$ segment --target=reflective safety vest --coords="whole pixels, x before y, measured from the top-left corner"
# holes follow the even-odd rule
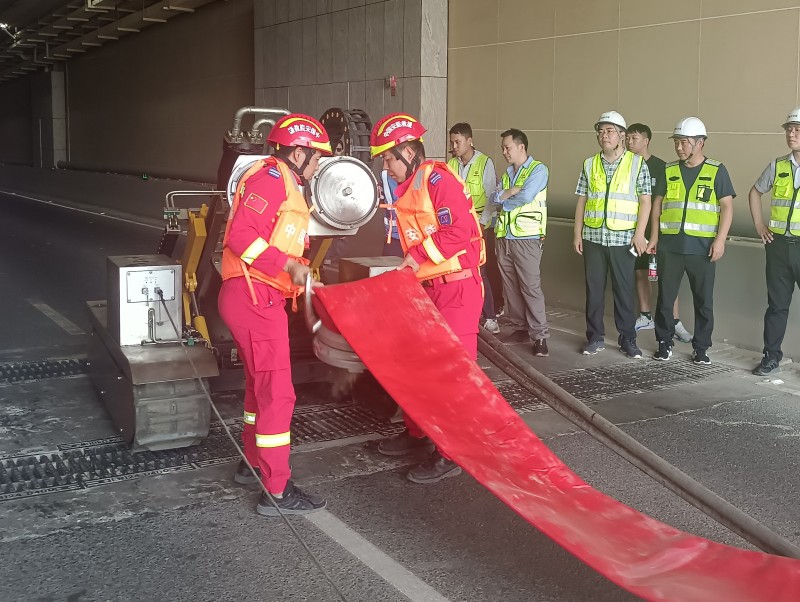
[[[294,260],[307,264],[307,260],[302,258],[310,219],[310,210],[291,171],[285,163],[272,157],[258,161],[243,175],[237,187],[232,203],[223,240],[222,273],[223,280],[243,276],[248,279],[265,283],[279,290],[287,297],[296,297],[303,292],[304,287],[293,284],[290,275],[282,271],[274,278],[252,267],[253,261],[272,245]],[[235,254],[227,245],[230,228],[238,209],[248,179],[262,169],[267,169],[275,167],[280,171],[286,190],[286,198],[282,203],[276,215],[272,232],[268,242],[260,238],[253,242],[241,257]]]
[[[584,171],[588,184],[586,205],[584,211],[584,226],[591,228],[600,228],[605,224],[608,229],[618,231],[627,231],[636,229],[639,206],[637,191],[637,182],[643,161],[642,157],[626,150],[623,154],[610,182],[608,180],[602,162],[600,152],[584,162]]]
[[[687,235],[709,238],[715,237],[718,230],[720,207],[714,186],[720,163],[706,158],[691,189],[687,190],[683,181],[678,160],[667,164],[665,172],[666,182],[666,193],[662,203],[662,209],[660,217],[660,232],[664,234],[678,234],[682,229]]]
[[[479,214],[484,210],[487,200],[483,179],[485,168],[488,161],[488,155],[480,154],[475,157],[468,170],[465,182],[475,211]],[[447,163],[450,170],[456,174],[460,174],[461,164],[459,158],[453,157]]]
[[[794,236],[800,236],[800,202],[798,198],[799,188],[795,188],[790,154],[776,160],[776,166],[772,192],[771,211],[769,225],[769,230],[775,233],[783,235],[788,233]]]
[[[501,210],[498,217],[495,232],[497,238],[504,238],[509,233],[516,237],[545,236],[546,231],[547,213],[546,199],[548,190],[545,186],[534,198],[530,203],[515,208],[510,211]],[[523,167],[519,172],[512,186],[522,187],[535,168],[542,163],[533,159],[528,167]],[[507,190],[512,187],[508,172],[504,172],[501,181],[502,190]]]
[[[465,201],[468,201],[466,186],[463,180],[444,163],[436,161],[426,161],[420,165],[414,174],[412,182],[405,192],[395,203],[395,208],[401,245],[405,255],[410,247],[422,244],[429,256],[421,265],[416,274],[417,278],[422,281],[463,270],[458,257],[466,253],[466,248],[450,258],[445,258],[430,236],[440,229],[439,220],[427,186],[432,170],[437,167],[447,170],[464,186]],[[475,222],[477,235],[468,244],[475,245],[479,254],[479,265],[483,265],[486,259],[485,246],[478,217],[473,206],[469,204],[469,211]]]

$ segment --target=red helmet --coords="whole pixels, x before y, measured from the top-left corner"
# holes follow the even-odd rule
[[[324,155],[333,155],[328,133],[318,120],[310,116],[302,114],[290,114],[278,120],[269,133],[267,140],[277,146],[301,146],[320,151]]]
[[[394,113],[383,117],[374,127],[370,136],[371,156],[375,157],[392,148],[411,140],[421,139],[426,130],[418,120],[406,114]]]

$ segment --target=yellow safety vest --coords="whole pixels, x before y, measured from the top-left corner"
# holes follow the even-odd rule
[[[480,214],[485,207],[487,200],[486,192],[484,188],[483,177],[486,165],[488,160],[488,156],[483,154],[478,154],[470,165],[466,176],[465,183],[470,195],[472,203],[476,213]],[[457,157],[453,157],[448,161],[448,165],[453,173],[460,174],[460,169],[462,165]]]
[[[508,232],[515,237],[546,236],[547,210],[546,198],[548,188],[544,187],[534,198],[530,203],[515,208],[510,211],[501,210],[498,217],[495,232],[497,238],[505,238]],[[541,162],[533,160],[528,167],[523,167],[519,172],[514,182],[513,186],[521,187],[534,170]],[[502,190],[507,190],[512,187],[508,172],[504,172],[501,181]]]
[[[279,290],[287,297],[295,298],[304,291],[304,287],[295,285],[287,272],[281,272],[276,276],[270,276],[252,267],[250,263],[272,245],[287,254],[291,259],[306,264],[310,263],[302,257],[309,226],[310,210],[291,172],[285,162],[274,157],[268,157],[256,162],[241,178],[232,201],[223,239],[223,248],[221,272],[223,280],[243,276],[248,280],[248,286],[252,289],[251,279],[265,283]],[[269,242],[259,238],[245,251],[245,256],[249,256],[249,260],[235,254],[227,244],[231,227],[240,205],[247,180],[253,175],[264,169],[277,168],[285,185],[286,195],[272,223]]]
[[[412,182],[403,195],[396,200],[395,207],[401,244],[404,254],[408,253],[409,248],[422,244],[429,258],[423,262],[416,274],[418,280],[423,281],[464,270],[459,257],[467,254],[467,249],[463,249],[448,259],[443,256],[431,237],[440,228],[437,212],[429,193],[427,184],[435,167],[447,169],[463,185],[463,180],[445,164],[437,161],[428,160],[419,166],[413,176]],[[466,205],[475,223],[476,235],[468,244],[474,248],[478,257],[478,266],[466,267],[478,267],[486,262],[485,242],[483,238],[478,217],[473,207]],[[464,202],[468,193],[464,185]]]
[[[775,233],[783,235],[787,233],[796,236],[800,236],[800,201],[798,201],[798,193],[800,189],[794,187],[794,178],[790,156],[789,154],[776,160],[775,173],[772,191],[771,211],[769,225],[769,230]]]
[[[591,228],[600,228],[605,224],[608,229],[618,231],[627,231],[636,229],[639,206],[637,182],[643,161],[642,157],[625,150],[609,184],[599,153],[584,162],[584,172],[588,182],[587,199],[584,211],[584,226]]]
[[[714,186],[720,163],[706,158],[692,187],[687,192],[680,170],[680,163],[676,161],[667,164],[665,173],[667,190],[662,205],[660,220],[660,232],[664,234],[677,234],[683,229],[686,234],[699,237],[712,238],[716,236],[718,229],[720,209]]]

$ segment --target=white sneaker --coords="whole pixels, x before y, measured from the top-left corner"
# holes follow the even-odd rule
[[[645,315],[640,314],[635,323],[635,330],[637,331],[641,330],[654,329],[654,320],[645,316]]]
[[[493,334],[498,334],[500,331],[500,327],[496,319],[487,319],[483,326],[487,331]]]
[[[683,343],[688,343],[692,341],[693,336],[684,326],[680,320],[679,320],[675,326],[675,336],[679,341]]]

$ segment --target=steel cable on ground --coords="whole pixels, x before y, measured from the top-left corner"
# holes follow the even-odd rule
[[[256,474],[255,469],[247,459],[237,440],[222,417],[211,396],[206,386],[187,350],[182,335],[169,311],[163,296],[163,291],[156,289],[157,293],[183,351],[215,415],[223,427],[228,437],[233,444],[237,452],[252,474]],[[261,489],[267,496],[270,502],[275,508],[286,525],[304,549],[313,562],[343,602],[350,602],[321,564],[319,560],[299,533],[278,506],[274,497],[259,478],[258,483]]]
[[[484,329],[479,334],[479,351],[488,359],[525,389],[540,399],[554,410],[662,485],[716,521],[762,550],[766,552],[800,560],[800,548],[779,535],[723,498],[708,489],[634,439],[612,423],[598,414],[546,376],[535,370]]]

